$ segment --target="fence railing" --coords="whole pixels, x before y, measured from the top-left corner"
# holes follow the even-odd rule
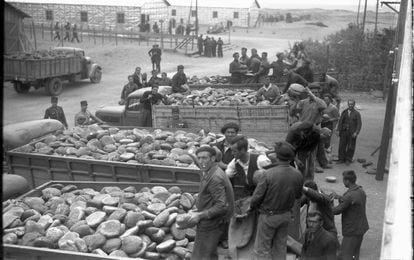
[[[77,35],[80,42],[88,41],[94,44],[102,44],[113,42],[117,45],[119,44],[137,42],[139,46],[142,44],[147,46],[158,43],[161,48],[169,49],[173,49],[183,41],[189,38],[191,39],[191,43],[187,44],[182,47],[186,51],[193,51],[197,48],[195,35],[170,34],[163,32],[158,33],[150,32],[140,32],[138,28],[136,29],[132,28],[128,29],[117,29],[93,26],[79,26],[77,29]],[[62,24],[58,31],[60,40],[57,39],[56,31],[54,28],[54,24],[34,23],[24,23],[24,29],[29,38],[33,39],[35,36],[37,40],[47,40],[56,41],[58,45],[63,45],[65,42],[74,40],[72,30],[69,31],[69,40],[63,40],[67,34]]]

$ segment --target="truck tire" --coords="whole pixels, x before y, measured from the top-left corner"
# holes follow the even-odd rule
[[[57,96],[61,94],[63,90],[63,86],[62,81],[58,78],[51,78],[53,79],[49,79],[46,85],[46,89],[47,93],[51,96]]]
[[[30,86],[29,84],[25,84],[19,81],[16,81],[12,84],[14,84],[14,88],[17,93],[21,94],[25,94],[29,92]]]
[[[99,83],[101,81],[102,75],[102,70],[98,68],[94,71],[94,72],[92,76],[91,78],[90,76],[90,81],[93,83]]]

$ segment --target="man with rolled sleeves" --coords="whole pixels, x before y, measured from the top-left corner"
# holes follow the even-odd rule
[[[226,229],[226,223],[233,214],[234,208],[234,200],[232,187],[227,176],[217,164],[216,159],[216,149],[209,146],[204,146],[196,150],[197,162],[202,172],[202,179],[200,185],[196,207],[197,211],[189,213],[191,216],[188,222],[197,224],[195,241],[191,259],[198,260],[214,260],[218,259],[217,247],[222,236]]]
[[[287,242],[288,234],[288,226],[291,221],[292,211],[295,201],[301,197],[302,193],[303,178],[300,172],[289,164],[295,157],[294,147],[290,144],[286,142],[280,142],[275,145],[276,158],[277,162],[276,166],[266,170],[261,178],[253,194],[250,205],[251,210],[257,209],[260,213],[257,226],[257,230],[254,248],[255,259],[286,259]]]
[[[100,124],[104,123],[103,121],[95,116],[87,110],[88,103],[85,100],[80,102],[81,106],[81,111],[76,114],[75,117],[75,126],[85,126],[90,125],[96,123]]]
[[[59,121],[66,127],[64,128],[68,128],[68,126],[63,109],[63,108],[57,105],[58,101],[58,97],[52,96],[51,99],[51,107],[47,108],[45,112],[44,119],[54,119]]]

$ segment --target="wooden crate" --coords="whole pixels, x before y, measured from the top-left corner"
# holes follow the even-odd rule
[[[194,125],[193,123],[196,119],[195,110],[192,106],[174,106],[156,105],[152,107],[152,120],[154,128],[176,128],[178,124],[181,124],[185,122]],[[174,111],[177,110],[178,117],[174,117]],[[186,126],[191,128],[193,127],[188,125]]]
[[[236,122],[234,123],[240,124],[238,112],[238,106],[226,106],[208,107],[200,106],[194,108],[195,112],[196,120],[186,123],[191,127],[200,127],[206,129],[208,129],[213,132],[219,133],[224,124],[231,122]]]

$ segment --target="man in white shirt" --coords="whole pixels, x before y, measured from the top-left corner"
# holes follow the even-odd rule
[[[254,173],[258,170],[262,170],[266,166],[271,164],[270,159],[265,155],[259,154],[255,154],[248,152],[248,141],[246,137],[242,136],[236,136],[231,140],[230,144],[230,148],[234,157],[234,159],[229,163],[225,172],[230,179],[233,186],[243,186],[245,189],[239,189],[239,193],[235,191],[235,200],[252,195],[256,185],[254,184],[253,179]]]

